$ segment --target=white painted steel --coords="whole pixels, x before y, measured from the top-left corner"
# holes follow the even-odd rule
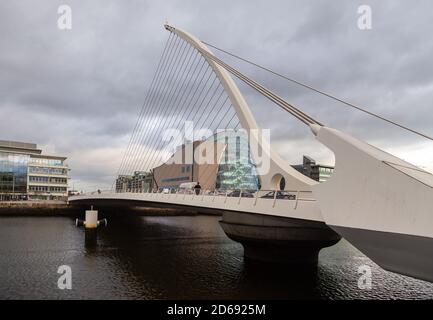
[[[257,170],[260,176],[262,189],[274,189],[276,187],[272,180],[275,175],[280,174],[286,179],[286,189],[297,189],[310,190],[310,186],[317,184],[317,182],[307,177],[292,167],[275,152],[267,142],[260,137],[256,121],[248,105],[240,91],[228,72],[222,67],[205,55],[202,55],[214,71],[229,97],[243,128],[249,133],[250,145],[259,145],[261,150],[266,153],[270,160],[269,170],[260,171],[260,165]],[[209,48],[194,36],[184,30],[167,25],[164,26],[167,30],[174,33],[200,51],[203,51],[213,56],[214,55]],[[259,150],[251,148],[252,157],[256,164],[261,157],[257,154]]]
[[[428,172],[364,142],[354,138],[337,130],[325,127],[317,127],[317,139],[328,147],[334,152],[336,161],[334,172],[328,181],[313,187],[313,193],[322,212],[325,222],[329,225],[396,233],[428,237],[433,237],[433,175]]]
[[[432,174],[353,137],[331,128],[311,125],[312,130],[318,140],[331,149],[335,154],[336,162],[334,172],[329,180],[320,184],[304,176],[286,163],[268,146],[262,145],[263,149],[269,148],[271,160],[270,172],[261,176],[262,188],[275,190],[276,186],[271,179],[279,173],[286,179],[286,189],[295,190],[296,196],[295,200],[285,200],[273,198],[261,198],[257,192],[253,198],[235,197],[228,197],[227,192],[221,196],[211,195],[144,193],[109,193],[74,196],[69,198],[69,202],[90,200],[136,201],[146,203],[176,204],[182,206],[253,213],[325,222],[384,268],[423,279],[433,281],[433,181]],[[248,131],[259,128],[244,98],[226,70],[203,55],[215,72],[225,89],[244,129]],[[182,30],[169,26],[165,26],[169,31],[173,32],[196,48],[212,54],[210,50],[196,38]],[[249,137],[259,144],[264,143],[253,134]],[[252,153],[253,160],[258,156]]]
[[[94,210],[86,210],[85,213],[85,219],[84,224],[85,228],[96,228],[98,225],[98,211]]]

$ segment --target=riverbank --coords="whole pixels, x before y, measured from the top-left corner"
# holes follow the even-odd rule
[[[66,216],[73,215],[79,213],[78,208],[69,205],[63,201],[9,201],[7,202],[0,202],[0,216]]]
[[[75,206],[63,201],[12,201],[8,202],[0,202],[0,216],[72,216],[76,217],[84,215],[85,208],[79,206]],[[199,214],[198,212],[189,210],[166,208],[155,208],[139,207],[123,208],[95,208],[95,209],[99,210],[100,215],[107,216],[116,215],[123,216],[127,214],[141,216],[193,216]]]

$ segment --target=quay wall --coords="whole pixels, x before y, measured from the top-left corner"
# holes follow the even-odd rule
[[[10,201],[6,202],[0,202],[0,216],[75,216],[73,217],[83,216],[86,209],[90,209],[90,206],[80,206],[69,204],[63,201]],[[187,216],[200,214],[199,212],[185,209],[150,207],[99,207],[95,204],[94,209],[99,211],[100,214],[104,215],[116,215],[120,216],[124,215],[147,216]]]

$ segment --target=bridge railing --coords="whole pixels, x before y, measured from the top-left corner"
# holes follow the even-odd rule
[[[164,197],[164,195],[183,195],[183,199],[187,196],[191,196],[191,199],[204,200],[209,198],[206,197],[212,197],[212,201],[223,198],[225,203],[230,199],[237,198],[237,204],[241,204],[243,199],[248,198],[253,199],[253,205],[256,206],[259,201],[266,200],[271,203],[273,208],[278,202],[293,203],[293,207],[296,209],[299,202],[304,202],[315,201],[311,190],[265,190],[229,189],[200,189],[196,190],[192,189],[177,189],[161,188],[157,190],[143,190],[139,188],[135,188],[133,189],[127,189],[116,192],[112,190],[98,190],[81,194],[84,195],[93,195],[91,196],[117,193],[116,194],[132,193],[135,194],[155,194],[155,196],[160,195],[160,197]]]

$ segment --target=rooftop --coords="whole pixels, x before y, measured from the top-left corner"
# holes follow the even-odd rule
[[[51,159],[66,160],[67,157],[55,155],[50,155],[42,154],[42,150],[37,148],[37,144],[33,143],[22,142],[16,141],[0,140],[0,151],[14,153],[29,154],[33,158],[40,158]]]
[[[0,150],[8,152],[30,153],[33,154],[41,154],[42,150],[38,149],[36,144],[23,142],[13,141],[0,140]]]

